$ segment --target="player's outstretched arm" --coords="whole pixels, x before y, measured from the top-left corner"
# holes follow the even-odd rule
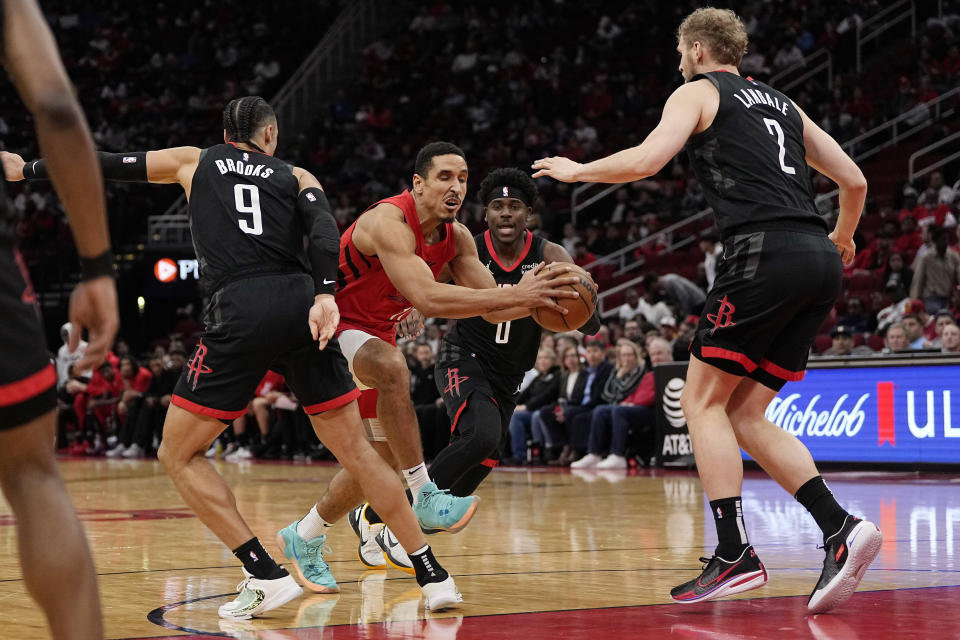
[[[160,150],[116,153],[98,151],[95,155],[104,179],[114,181],[166,184],[178,183],[184,188],[188,196],[193,177],[202,150],[196,147],[177,147]],[[50,170],[47,158],[25,161],[18,155],[5,152],[0,152],[7,179],[13,181],[19,180],[48,179]]]
[[[118,327],[117,303],[102,181],[95,157],[92,139],[83,114],[62,64],[52,35],[35,1],[4,0],[3,51],[7,68],[27,108],[34,118],[40,150],[50,158],[50,177],[67,213],[81,261],[83,280],[71,294],[69,314],[73,327],[68,343],[72,351],[78,345],[82,328],[88,327],[90,340],[83,358],[75,364],[78,370],[84,370],[101,363],[111,345]],[[9,178],[7,158],[3,158],[3,167]]]
[[[588,182],[621,183],[634,181],[656,174],[681,150],[697,127],[711,91],[716,95],[716,91],[707,79],[684,85],[677,89],[666,102],[660,122],[641,144],[586,164],[581,164],[564,157],[551,157],[539,159],[532,164],[534,178],[548,176],[563,182]]]
[[[837,247],[844,265],[851,264],[857,252],[853,237],[863,209],[867,191],[867,184],[862,172],[853,160],[845,153],[837,142],[817,125],[798,107],[794,105],[801,115],[807,163],[821,173],[836,182],[839,188],[839,199],[840,211],[836,226],[830,237]]]
[[[369,236],[372,246],[388,277],[401,294],[427,317],[467,318],[513,307],[529,307],[546,306],[562,312],[562,308],[552,300],[559,297],[576,297],[575,291],[561,289],[576,279],[543,273],[529,278],[516,287],[474,289],[437,282],[427,264],[415,254],[415,240],[412,230],[403,222],[387,213],[392,205],[378,205],[385,208],[382,215],[369,217],[370,225],[364,230]]]

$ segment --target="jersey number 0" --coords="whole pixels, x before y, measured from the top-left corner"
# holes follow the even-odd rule
[[[495,343],[500,344],[504,344],[508,343],[509,339],[511,325],[511,321],[505,321],[497,324],[495,339]]]
[[[261,235],[263,232],[262,217],[258,187],[254,185],[236,184],[234,188],[235,201],[236,209],[239,214],[249,214],[252,219],[249,223],[248,220],[241,217],[239,220],[239,227],[245,233],[252,235]]]

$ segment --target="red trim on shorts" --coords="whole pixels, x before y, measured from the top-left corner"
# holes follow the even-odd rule
[[[730,350],[715,347],[701,346],[701,356],[708,358],[717,358],[729,360],[739,363],[749,372],[753,372],[757,368],[757,364],[753,362],[744,354]]]
[[[766,359],[764,359],[759,363],[759,367],[770,374],[787,381],[801,381],[805,376],[805,371],[791,371],[781,367]]]
[[[56,371],[52,364],[48,364],[45,368],[20,380],[0,386],[0,407],[9,406],[23,402],[39,395],[55,385],[57,381]]]
[[[223,420],[233,420],[243,415],[246,411],[246,407],[239,410],[231,411],[215,409],[198,404],[178,395],[174,394],[171,399],[171,403],[193,413],[212,417]]]
[[[466,406],[468,401],[465,400],[461,405],[457,411],[452,421],[451,430],[451,434],[455,431],[459,418],[461,414],[464,410]]]
[[[481,464],[487,467],[492,468],[496,467],[499,463],[499,461],[491,459],[487,459],[483,460]]]
[[[348,392],[330,400],[320,403],[308,406],[304,406],[304,410],[308,415],[312,415],[324,412],[341,407],[360,397],[361,391],[356,387]]]
[[[484,240],[488,251],[496,263],[503,269],[508,272],[513,271],[526,257],[532,245],[533,235],[530,231],[526,231],[526,237],[523,249],[513,265],[508,268],[502,263],[493,246],[489,228],[484,234]]]

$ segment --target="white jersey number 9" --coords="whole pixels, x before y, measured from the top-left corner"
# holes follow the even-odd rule
[[[252,218],[252,226],[246,219],[240,218],[239,223],[240,229],[244,232],[251,235],[260,235],[263,233],[262,216],[260,205],[259,193],[258,186],[252,185],[236,184],[234,188],[236,211],[241,214],[249,214]],[[245,196],[245,192],[249,194],[249,197]],[[246,203],[249,198],[249,204]]]

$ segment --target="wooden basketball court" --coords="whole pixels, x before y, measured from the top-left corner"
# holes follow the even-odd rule
[[[715,543],[713,527],[696,474],[684,472],[577,472],[498,468],[478,491],[484,500],[471,524],[461,534],[432,536],[435,553],[455,576],[465,601],[460,611],[425,615],[415,579],[397,571],[366,571],[356,559],[356,538],[345,520],[330,535],[330,563],[342,589],[337,596],[308,595],[249,623],[220,621],[215,610],[232,595],[242,576],[234,556],[189,513],[157,461],[62,460],[61,469],[90,538],[99,575],[108,639],[222,636],[255,639],[425,638],[443,640],[476,638],[619,637],[626,633],[687,638],[827,638],[960,637],[960,476],[875,473],[825,474],[842,504],[855,513],[864,514],[882,526],[883,550],[852,600],[837,613],[808,617],[803,608],[823,563],[818,530],[803,508],[765,476],[749,473],[742,492],[748,533],[771,577],[767,586],[727,601],[680,606],[669,601],[669,589],[699,571],[698,556],[709,555]],[[243,514],[275,558],[283,558],[273,541],[276,531],[301,515],[321,493],[337,468],[329,464],[217,464],[235,491]],[[8,505],[0,502],[0,627],[4,638],[46,638],[42,616],[24,590],[18,566],[15,530]]]

